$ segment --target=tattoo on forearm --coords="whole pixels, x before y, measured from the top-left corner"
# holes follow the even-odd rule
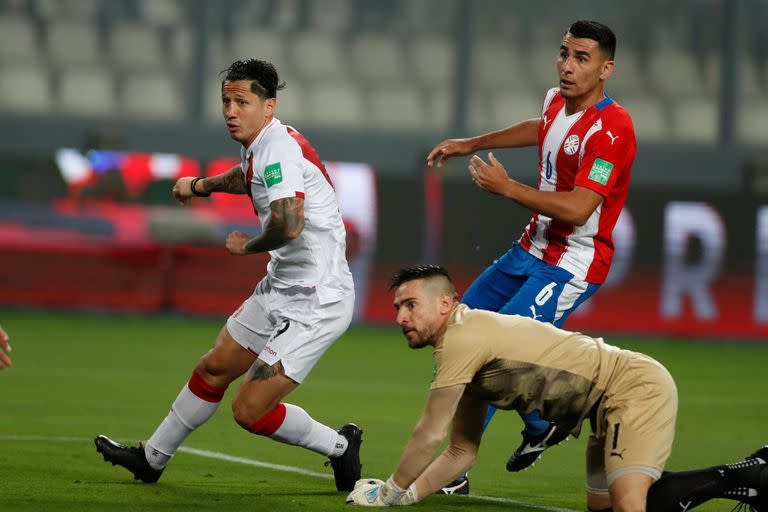
[[[267,380],[279,374],[284,374],[284,370],[280,360],[271,366],[259,359],[257,359],[251,367],[248,374],[251,380]]]
[[[281,247],[300,234],[305,224],[303,205],[305,200],[301,198],[285,198],[274,201],[270,204],[271,212],[269,222],[261,234],[247,242],[245,246],[246,251],[252,253],[273,250]]]
[[[225,173],[215,176],[206,178],[203,182],[206,192],[225,192],[233,194],[243,194],[247,193],[245,181],[239,165],[234,167]]]

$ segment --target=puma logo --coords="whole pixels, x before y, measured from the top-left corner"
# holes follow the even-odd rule
[[[621,452],[613,451],[610,454],[610,456],[612,456],[619,457],[622,461],[623,459],[623,454],[626,450],[626,448],[620,451]]]
[[[532,317],[535,321],[538,318],[543,317],[543,315],[537,315],[536,312],[535,307],[532,305],[528,307],[530,307],[532,313]]]
[[[619,138],[619,136],[613,136],[613,135],[609,129],[606,133],[611,139],[611,144],[612,146],[615,141],[615,140]]]
[[[546,129],[547,124],[552,121],[548,119],[546,115],[543,115],[544,130],[545,129]]]

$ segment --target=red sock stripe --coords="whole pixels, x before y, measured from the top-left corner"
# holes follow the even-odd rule
[[[282,424],[286,415],[286,408],[284,404],[280,403],[271,411],[265,415],[250,427],[249,431],[255,434],[269,436],[273,434]]]
[[[215,388],[206,383],[194,370],[192,376],[188,382],[188,386],[194,395],[208,402],[220,402],[227,388],[221,389]]]

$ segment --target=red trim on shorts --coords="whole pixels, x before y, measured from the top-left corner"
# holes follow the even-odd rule
[[[296,191],[295,193],[297,198],[301,198],[304,199],[305,197],[305,193],[303,192]]]
[[[226,387],[222,389],[216,388],[211,386],[207,383],[198,375],[197,371],[193,371],[192,376],[187,384],[192,393],[203,400],[214,403],[221,401],[226,390]]]
[[[286,415],[286,408],[283,403],[279,403],[275,408],[253,424],[248,430],[255,434],[266,436],[272,435],[282,424]]]

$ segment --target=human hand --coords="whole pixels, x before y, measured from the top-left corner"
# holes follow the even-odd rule
[[[471,158],[468,168],[474,183],[481,188],[495,194],[504,195],[510,185],[515,181],[510,179],[505,168],[494,156],[492,152],[488,152],[489,163],[487,163],[480,157],[476,155]]]
[[[11,347],[8,341],[9,337],[0,325],[0,348],[3,352],[0,352],[0,369],[1,369],[7,366],[9,367],[13,365],[8,355],[11,351]]]
[[[183,177],[178,179],[172,189],[172,194],[175,199],[182,205],[186,205],[189,201],[194,195],[191,188],[191,183],[196,178],[192,177]]]
[[[465,156],[472,152],[472,145],[470,139],[447,139],[439,144],[431,151],[427,157],[427,165],[432,168],[437,159],[437,168],[442,167],[445,161],[454,156]]]
[[[386,491],[381,492],[387,485],[384,481],[377,478],[362,478],[355,483],[355,487],[347,498],[347,505],[359,505],[365,507],[388,507],[398,500],[396,500],[392,503],[385,502]]]
[[[226,249],[233,255],[245,255],[248,253],[244,245],[252,238],[244,232],[234,231],[228,235],[225,243]]]

